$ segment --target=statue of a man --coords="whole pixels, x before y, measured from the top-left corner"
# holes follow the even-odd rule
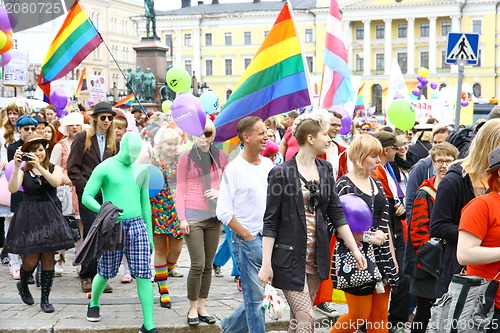
[[[132,88],[134,91],[137,99],[140,100],[144,99],[143,95],[144,96],[142,88],[144,77],[144,72],[141,71],[140,66],[136,66],[136,71],[133,75],[133,81]]]
[[[147,37],[158,37],[156,33],[156,15],[154,9],[154,0],[145,0],[144,3],[145,8],[146,26]],[[152,24],[151,35],[150,32],[150,22]]]
[[[143,96],[144,100],[153,100],[156,87],[156,79],[150,68],[147,68],[147,72],[144,74],[143,87]]]
[[[132,73],[132,69],[128,68],[130,69],[127,69],[126,77],[126,81],[127,95],[130,95],[133,91],[133,82],[134,76]]]

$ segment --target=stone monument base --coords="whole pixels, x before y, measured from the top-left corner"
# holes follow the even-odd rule
[[[138,103],[133,103],[132,107],[140,107],[140,104],[146,111],[147,112],[151,111],[154,112],[161,112],[161,104],[154,102],[141,102],[141,104]]]

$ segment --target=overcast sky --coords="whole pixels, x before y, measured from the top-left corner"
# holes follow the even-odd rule
[[[160,10],[168,10],[177,9],[181,8],[181,0],[162,0],[158,1],[158,0],[155,3],[155,9]],[[223,4],[224,3],[248,2],[252,2],[252,0],[219,0],[219,3]],[[209,4],[213,1],[211,0],[203,0],[205,4]],[[192,0],[191,2],[192,6],[197,4],[197,0]],[[271,1],[278,1],[276,0],[261,0],[262,2]]]

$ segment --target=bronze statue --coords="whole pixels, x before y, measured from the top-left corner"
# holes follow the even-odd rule
[[[133,84],[134,76],[131,71],[133,70],[129,68],[130,69],[127,69],[126,77],[126,81],[127,95],[130,95],[133,91]]]
[[[145,0],[144,3],[145,9],[146,25],[146,29],[147,37],[153,37],[158,38],[157,34],[156,33],[156,15],[154,9],[154,0]],[[151,34],[150,32],[150,23],[152,24]]]
[[[144,75],[142,90],[143,92],[143,100],[147,101],[151,101],[153,100],[156,87],[156,79],[150,68],[147,68],[147,72]]]
[[[144,98],[143,89],[142,91],[142,86],[144,78],[144,72],[141,71],[140,66],[136,66],[136,71],[133,75],[132,88],[134,90],[136,98],[139,100],[143,100]]]

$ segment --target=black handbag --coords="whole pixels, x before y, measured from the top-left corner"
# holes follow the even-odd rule
[[[439,238],[434,237],[429,240],[421,245],[418,252],[417,257],[418,261],[424,270],[433,276],[437,278],[440,269],[442,265],[442,261],[445,241],[446,240]]]
[[[71,233],[72,240],[76,243],[80,238],[81,237],[80,233],[76,220],[73,216],[64,216],[68,223],[69,228]]]
[[[357,263],[352,253],[342,240],[337,239],[334,255],[334,260],[332,268],[332,279],[335,289],[344,290],[351,288],[369,285],[375,286],[377,282],[382,280],[382,275],[376,263],[373,244],[362,242],[357,242],[358,247],[363,255],[364,255],[368,264],[366,269],[362,270],[357,267]]]

